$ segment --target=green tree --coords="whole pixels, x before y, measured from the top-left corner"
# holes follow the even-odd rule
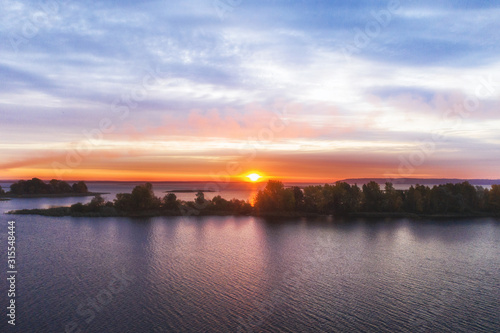
[[[71,204],[70,210],[71,212],[78,213],[82,213],[86,211],[87,206],[82,204],[83,203],[76,203],[72,205]]]
[[[309,212],[319,212],[325,205],[325,200],[323,192],[323,187],[318,185],[314,186],[308,186],[304,188],[304,202],[305,210]]]
[[[144,183],[146,184],[135,186],[131,193],[118,193],[114,201],[114,205],[117,210],[128,211],[140,211],[154,209],[159,209],[161,205],[161,200],[154,195],[153,188],[151,183]]]
[[[255,201],[255,205],[256,209],[260,212],[272,212],[293,211],[295,208],[295,204],[294,193],[292,189],[285,189],[283,183],[280,181],[273,180],[269,180],[264,189],[259,191],[256,196]]]
[[[169,210],[173,210],[177,208],[178,206],[177,201],[177,197],[174,193],[170,193],[163,197],[163,208]]]
[[[159,208],[160,204],[160,200],[154,195],[153,188],[152,184],[148,182],[143,185],[136,186],[132,191],[131,197],[132,203],[134,210],[139,210],[139,211],[143,210],[154,209]]]
[[[19,180],[19,181],[10,185],[10,191],[12,194],[19,195],[24,194],[24,187],[25,181],[23,180]]]
[[[347,192],[347,196],[345,200],[347,211],[352,212],[357,212],[360,210],[362,202],[363,195],[360,188],[355,184],[355,185],[349,187]]]
[[[97,211],[106,204],[105,203],[104,197],[103,199],[101,195],[96,195],[91,201],[88,206],[91,211]]]
[[[222,211],[226,211],[230,209],[230,202],[223,198],[219,195],[218,195],[213,198],[212,197],[210,208],[211,210]]]
[[[73,192],[73,189],[67,182],[59,180],[53,179],[49,182],[50,193],[60,194],[69,193]]]
[[[430,198],[431,208],[431,212],[436,213],[448,213],[450,209],[451,194],[449,193],[447,188],[441,185],[437,186],[433,186],[431,190]]]
[[[47,183],[38,178],[33,178],[30,180],[21,180],[11,185],[10,188],[11,193],[16,195],[35,194],[63,194],[74,193],[74,188],[64,181],[53,179]]]
[[[479,211],[487,211],[489,207],[488,208],[489,194],[489,190],[481,186],[477,186],[476,189],[476,198],[477,202],[476,209]]]
[[[469,212],[477,210],[479,203],[478,197],[477,195],[476,188],[466,181],[466,182],[455,184],[455,191],[458,198],[459,204],[459,212],[465,212],[465,211]]]
[[[435,213],[439,213],[443,214],[450,213],[464,213],[476,210],[480,207],[479,197],[475,187],[467,182],[453,184],[451,183],[435,186],[430,190],[428,204],[430,208],[428,211]]]
[[[356,185],[352,186],[345,182],[338,182],[333,186],[331,187],[332,191],[332,197],[333,199],[332,204],[334,214],[344,215],[344,214],[358,211],[360,206],[362,197],[360,189]]]
[[[383,210],[389,212],[396,212],[401,210],[403,203],[403,199],[400,191],[397,191],[394,187],[392,183],[386,181],[385,188],[383,195]]]
[[[240,215],[248,215],[252,213],[253,209],[253,208],[249,202],[246,202],[242,200],[235,199],[231,199],[229,202],[229,212],[230,210],[233,214]]]
[[[489,192],[488,200],[489,206],[491,211],[499,213],[500,211],[500,185],[492,185],[491,189]]]
[[[365,211],[373,212],[374,211],[381,211],[383,203],[383,194],[380,188],[379,184],[371,180],[369,183],[363,185],[363,195],[364,199],[363,203],[363,207]]]
[[[118,193],[114,201],[114,205],[117,210],[124,211],[132,211],[136,209],[132,198],[132,194],[128,193]]]
[[[304,209],[305,203],[304,199],[305,197],[303,192],[301,188],[297,186],[293,186],[292,189],[294,198],[295,206],[295,210],[300,211]]]
[[[76,193],[88,193],[88,188],[85,182],[81,181],[78,182],[73,184],[72,187],[73,191]]]
[[[198,191],[196,194],[195,203],[200,206],[205,205],[206,201],[205,199],[204,192],[202,191]]]

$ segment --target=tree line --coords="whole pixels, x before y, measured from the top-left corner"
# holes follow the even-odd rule
[[[106,201],[98,194],[87,204],[78,203],[68,207],[53,208],[54,212],[43,212],[39,210],[22,213],[50,214],[81,216],[128,216],[145,215],[150,216],[173,215],[238,215],[295,214],[299,215],[320,214],[344,216],[354,213],[405,213],[437,215],[458,214],[468,215],[479,214],[500,214],[500,185],[492,185],[490,189],[478,186],[474,186],[467,182],[452,184],[451,183],[430,187],[422,185],[411,186],[408,190],[396,190],[392,183],[386,183],[382,190],[378,183],[372,181],[360,187],[343,182],[301,188],[297,187],[285,187],[281,181],[270,180],[263,190],[259,191],[255,197],[253,206],[247,201],[235,199],[227,200],[218,195],[210,200],[206,199],[202,191],[197,192],[193,201],[180,201],[174,193],[169,193],[162,197],[155,196],[152,183],[135,186],[131,193],[119,193],[113,201]],[[41,187],[40,182],[33,182]],[[61,184],[52,181],[51,184]]]
[[[392,183],[387,182],[382,190],[379,184],[372,181],[360,187],[343,182],[338,182],[332,185],[328,184],[315,186],[308,186],[303,189],[296,187],[286,188],[282,182],[270,180],[264,189],[258,192],[254,206],[256,213],[289,212],[299,212],[340,215],[345,215],[351,213],[368,212],[431,214],[451,214],[500,213],[500,185],[494,185],[489,189],[478,186],[474,186],[467,182],[454,184],[450,183],[431,187],[421,185],[412,186],[407,190],[396,190]]]
[[[0,194],[13,195],[38,195],[61,194],[67,194],[76,193],[80,194],[89,193],[88,188],[84,181],[80,181],[75,183],[71,185],[64,181],[60,180],[53,179],[46,183],[42,180],[38,178],[33,178],[30,180],[20,180],[14,183],[10,187],[10,191],[6,193],[0,186]]]
[[[162,198],[155,196],[152,183],[146,183],[142,185],[135,186],[131,193],[118,193],[113,201],[106,202],[100,195],[95,196],[88,204],[77,203],[70,207],[70,212],[74,214],[91,213],[99,213],[103,215],[114,215],[118,214],[129,215],[134,215],[135,213],[150,212],[150,215],[186,215],[215,214],[222,213],[234,215],[248,215],[252,213],[253,208],[247,201],[235,199],[227,200],[219,195],[210,200],[205,199],[203,191],[197,192],[194,201],[187,201],[179,200],[174,193],[169,193]]]

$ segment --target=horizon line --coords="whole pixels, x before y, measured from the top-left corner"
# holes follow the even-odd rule
[[[159,183],[195,183],[204,182],[211,183],[209,182],[218,183],[265,183],[269,180],[276,180],[288,183],[315,183],[319,184],[326,183],[333,183],[347,181],[362,181],[366,180],[375,181],[386,181],[388,182],[400,180],[413,181],[419,180],[430,181],[500,181],[500,178],[445,178],[435,177],[431,178],[419,177],[399,177],[395,178],[375,177],[358,177],[346,178],[335,180],[288,180],[284,180],[277,177],[267,177],[263,181],[251,182],[245,180],[231,179],[228,181],[206,180],[146,180],[142,179],[132,180],[115,180],[107,179],[109,180],[87,179],[66,179],[30,177],[32,178],[20,179],[4,179],[0,178],[0,182],[16,182],[22,180],[30,180],[34,178],[40,179],[43,181],[49,181],[55,179],[70,182],[76,182],[80,181],[89,182],[95,182],[134,183],[142,182]]]

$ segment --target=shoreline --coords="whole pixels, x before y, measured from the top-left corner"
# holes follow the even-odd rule
[[[184,190],[180,189],[178,190],[170,190],[162,192],[164,193],[195,193],[199,192],[208,193],[213,193],[217,191],[211,190],[190,190],[188,189]]]
[[[401,218],[424,219],[448,219],[452,218],[456,219],[463,218],[500,218],[500,214],[480,212],[459,214],[455,213],[445,214],[423,214],[400,212],[393,213],[387,212],[386,213],[380,212],[360,212],[356,213],[351,213],[346,216],[353,218]]]
[[[48,194],[24,194],[20,195],[8,194],[0,195],[0,200],[7,199],[5,200],[16,199],[39,198],[55,198],[78,197],[83,197],[94,196],[94,197],[98,195],[111,194],[108,192],[89,192],[85,193],[70,193]]]
[[[199,214],[183,214],[176,210],[149,210],[134,212],[125,212],[112,209],[99,212],[72,212],[69,207],[55,207],[44,209],[25,209],[9,211],[5,214],[14,215],[34,215],[54,217],[84,217],[88,218],[101,217],[169,217],[192,216],[248,216],[268,218],[291,218],[314,217],[330,217],[332,216],[342,218],[400,218],[423,219],[448,219],[471,218],[500,218],[500,214],[489,213],[445,214],[433,214],[397,213],[365,212],[345,214],[346,215],[337,215],[313,213],[281,212],[269,212],[257,214],[253,213],[247,214],[235,214],[231,211],[199,211]]]

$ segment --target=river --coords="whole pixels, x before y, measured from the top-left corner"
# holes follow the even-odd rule
[[[500,221],[496,219],[426,220],[392,219],[368,220],[344,220],[328,217],[314,218],[264,219],[253,217],[166,217],[141,219],[127,218],[59,218],[1,214],[1,261],[7,263],[7,222],[14,219],[16,227],[16,326],[8,329],[14,332],[196,332],[500,332]],[[83,198],[54,198],[50,199],[16,199],[0,203],[0,213],[15,209],[69,205]],[[3,310],[0,331],[5,332],[8,325],[6,315],[8,284],[3,282],[0,291],[0,305]],[[115,185],[93,185],[89,190],[115,193],[123,190]]]

